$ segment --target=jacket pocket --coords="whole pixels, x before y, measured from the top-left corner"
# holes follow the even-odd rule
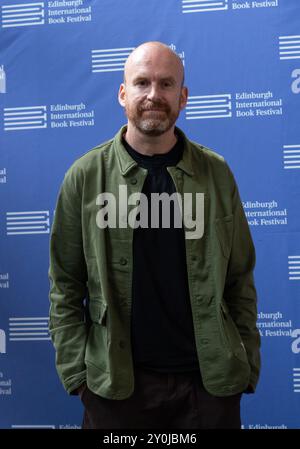
[[[233,233],[233,216],[232,214],[221,218],[217,218],[215,221],[216,225],[216,230],[218,239],[223,255],[226,259],[229,259],[232,245]]]
[[[104,326],[106,326],[107,311],[107,304],[102,301],[101,298],[90,298],[89,303],[89,309],[91,321],[94,323],[100,324]]]
[[[221,318],[221,329],[223,337],[223,340],[229,352],[231,353],[241,361],[248,364],[248,360],[246,350],[238,330],[230,314],[227,306],[225,302],[221,302],[221,308],[220,312]]]
[[[89,310],[91,322],[86,346],[85,361],[87,365],[91,365],[105,372],[109,372],[109,335],[107,319],[107,304],[100,298],[90,298],[89,305]]]

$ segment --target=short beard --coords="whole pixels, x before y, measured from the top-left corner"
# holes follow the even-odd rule
[[[157,105],[167,116],[165,119],[161,120],[159,111],[153,118],[143,118],[142,116],[144,111],[148,109],[151,110],[151,106],[144,109],[141,105],[137,111],[132,113],[129,108],[125,108],[126,114],[128,118],[141,133],[148,136],[159,136],[165,133],[170,130],[175,123],[179,115],[179,110],[175,113],[170,111],[169,107],[167,105],[164,109],[161,105]],[[155,104],[153,106],[155,109]]]
[[[177,116],[174,121],[168,118],[162,121],[160,121],[157,119],[135,119],[134,124],[139,131],[146,135],[151,136],[159,136],[171,129],[177,118]]]

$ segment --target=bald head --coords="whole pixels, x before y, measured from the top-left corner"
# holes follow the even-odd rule
[[[178,77],[181,81],[180,83],[183,87],[184,79],[184,67],[182,62],[179,56],[167,45],[157,41],[150,41],[142,44],[134,49],[127,59],[125,64],[124,75],[124,83],[126,83],[127,78],[139,67],[143,64],[150,65],[160,64],[164,62],[171,65],[174,71],[174,73],[178,73]]]
[[[183,65],[179,56],[166,45],[159,42],[147,42],[136,48],[130,55],[126,61],[124,75],[124,81],[120,87],[118,96],[119,102],[125,109],[128,120],[127,134],[132,136],[133,130],[145,136],[159,136],[168,134],[170,138],[174,130],[174,127],[180,111],[184,108],[187,102],[188,90],[183,84],[184,72]]]

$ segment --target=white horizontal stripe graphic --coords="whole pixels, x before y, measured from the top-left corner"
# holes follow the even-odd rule
[[[49,319],[46,319],[42,320],[34,320],[36,321],[30,320],[14,321],[9,323],[10,330],[11,329],[16,330],[20,329],[20,327],[26,326],[26,328],[27,330],[27,326],[37,327],[38,326],[42,326],[43,328],[48,327],[49,321]]]
[[[202,3],[206,3],[210,4],[216,1],[214,0],[182,0],[182,3],[192,3],[201,5]],[[222,0],[222,2],[220,3],[224,4],[224,2],[227,3],[227,0]]]
[[[2,9],[8,9],[14,7],[19,8],[35,6],[44,6],[44,4],[42,3],[28,3],[23,4],[19,4],[5,5],[2,6]]]
[[[210,98],[214,98],[218,97],[220,98],[224,97],[231,98],[231,95],[229,94],[214,94],[216,95],[211,95],[195,96],[189,96],[188,99],[195,99]]]
[[[18,121],[22,119],[15,118],[11,119],[4,119],[4,129],[9,129],[13,126],[17,126],[19,129],[19,125],[29,125],[31,124],[40,125],[43,123],[46,124],[47,122],[46,118],[40,117],[42,118],[33,118],[29,120],[22,121]],[[26,126],[25,130],[28,127]]]
[[[16,328],[10,328],[10,335],[20,335],[22,331],[44,331],[45,333],[45,330],[47,335],[49,332],[47,326],[43,326],[45,327],[40,327]],[[33,336],[34,335],[41,335],[36,332],[34,332]],[[44,333],[43,335],[45,335]]]
[[[49,317],[12,317],[8,319],[11,321],[16,321],[33,320],[49,320]]]
[[[47,115],[43,112],[45,111],[27,111],[25,112],[4,112],[4,116],[5,118],[8,117],[8,118],[12,116],[13,118],[15,117],[19,117],[24,119],[28,118],[25,116],[28,116],[31,118],[30,116],[34,117],[34,118],[39,117],[40,117],[40,114],[43,114],[44,118]],[[26,117],[22,117],[20,116],[24,116]]]
[[[131,47],[133,48],[123,48],[107,49],[100,49],[92,50],[92,53],[109,52],[122,51],[130,51],[134,50],[135,47]]]
[[[213,8],[199,9],[187,10],[185,9],[181,12],[186,13],[203,12],[213,11],[224,10],[228,9],[228,6],[224,6],[226,7]]]
[[[195,111],[187,112],[187,114],[192,114],[198,112],[196,111],[202,112],[199,110],[204,109],[208,111],[213,110],[210,108],[223,108],[224,111],[226,111],[226,109],[224,109],[224,106],[226,106],[229,108],[231,105],[231,103],[226,103],[228,104],[219,104],[221,105],[216,104],[212,105],[194,106],[186,107],[186,110],[197,110]]]
[[[224,108],[222,105],[223,109],[213,109],[205,108],[207,109],[201,113],[203,114],[213,113],[222,112],[226,113],[228,110],[229,109],[224,109]],[[202,111],[189,111],[191,112],[186,112],[187,116],[188,115],[200,114],[201,112]]]
[[[186,117],[187,120],[193,119],[197,119],[214,118],[218,118],[231,117],[232,115],[232,113],[229,113],[225,115],[220,115],[204,116],[206,115],[200,116],[194,116]]]
[[[9,11],[5,12],[2,13],[2,24],[3,28],[12,27],[22,26],[37,25],[41,25],[45,23],[44,18],[44,12],[45,11],[41,10],[37,12],[21,13],[17,13],[13,14]]]
[[[51,340],[51,337],[41,337],[33,338],[35,337],[25,338],[20,338],[14,337],[9,339],[11,340],[9,341],[44,341],[48,340],[47,341]]]
[[[44,214],[46,215],[42,216],[39,216],[41,215],[35,216],[7,216],[7,222],[9,222],[13,221],[17,224],[19,222],[26,223],[22,220],[30,219],[28,220],[35,220],[34,223],[36,223],[36,220],[41,219],[46,219],[49,215]]]
[[[94,68],[103,67],[124,67],[124,63],[113,63],[109,64],[93,64],[93,68],[96,67]]]
[[[296,39],[300,38],[300,35],[292,35],[288,36],[279,36],[279,39],[291,39],[296,38]]]
[[[14,215],[30,214],[44,214],[49,215],[49,211],[24,211],[20,212],[6,212],[7,215],[11,215],[16,214]]]
[[[280,45],[279,49],[281,52],[282,53],[290,53],[290,51],[285,51],[288,50],[295,50],[300,48],[300,46],[292,43],[289,43],[289,45],[281,46]]]
[[[43,330],[44,328],[48,328],[48,324],[49,324],[48,320],[43,320],[45,321],[34,321],[36,322],[31,321],[25,322],[27,321],[17,322],[13,322],[9,323],[9,326],[11,330],[19,330],[20,328],[25,326],[24,330],[25,330],[29,327],[26,326],[31,326],[37,328],[38,330],[37,326],[42,326]]]
[[[188,100],[187,105],[193,104],[197,105],[198,104],[202,104],[204,103],[209,104],[220,103],[227,104],[229,98],[224,98],[226,99],[212,100],[205,100],[189,101]]]
[[[280,54],[281,55],[297,54],[296,55],[300,54],[300,50],[295,50],[297,51],[281,51]]]
[[[25,223],[31,224],[40,223],[44,223],[49,221],[49,214],[45,214],[41,216],[40,215],[34,216],[35,215],[25,216],[26,215],[21,216],[17,216],[11,215],[13,216],[7,216],[7,223],[10,224],[27,224]],[[23,220],[31,220],[27,222]]]
[[[97,69],[91,71],[93,72],[105,72],[118,71],[122,71],[124,70],[123,66],[122,68],[118,68],[106,69]]]
[[[8,225],[7,230],[11,231],[12,230],[22,230],[26,229],[30,230],[39,229],[45,229],[45,226],[17,226],[13,227],[9,226]]]
[[[9,335],[13,337],[16,337],[17,335],[21,335],[22,337],[36,335],[46,335],[49,333],[47,332],[10,332]]]
[[[42,231],[26,232],[25,231],[21,232],[7,232],[7,235],[15,235],[20,234],[18,235],[23,234],[21,235],[30,234],[49,234],[49,229]]]
[[[25,22],[32,21],[41,21],[41,14],[31,14],[30,17],[26,18],[25,17],[18,19],[4,19],[2,20],[3,24],[9,24],[13,23],[14,25],[12,26],[18,26],[18,23],[23,22],[25,26],[26,25],[29,24]],[[33,17],[36,16],[38,17]]]
[[[39,318],[41,319],[33,318],[32,319],[26,318],[22,318],[18,319],[10,319],[10,321],[9,325],[12,326],[28,326],[28,325],[32,326],[36,326],[40,325],[43,326],[48,325],[49,318]]]
[[[19,12],[19,11],[13,14],[11,14],[11,12],[6,13],[2,13],[3,21],[3,22],[14,21],[21,21],[23,17],[25,21],[26,20],[29,20],[30,18],[41,17],[45,16],[44,15],[44,12],[45,11],[36,9],[37,12]],[[21,19],[13,19],[11,18],[16,18],[14,17],[21,17]],[[29,19],[28,19],[28,15],[29,16]]]
[[[5,6],[2,6],[2,17],[6,16],[10,16],[12,13],[27,14],[31,14],[31,12],[42,12],[42,6],[30,7],[26,8],[22,7],[18,8],[13,8],[12,6],[8,7],[11,9],[5,9],[4,10]]]
[[[44,220],[42,221],[22,221],[21,223],[17,223],[11,222],[13,223],[7,223],[7,228],[10,229],[21,229],[20,226],[23,225],[27,225],[34,224],[32,225],[39,224],[49,224],[49,220],[45,221]],[[28,226],[26,226],[22,229],[32,229],[32,227]],[[39,226],[39,228],[43,228],[43,226]],[[11,227],[15,225],[17,226],[13,227]]]
[[[55,429],[55,425],[11,425],[11,428],[48,428]]]
[[[34,106],[30,107],[22,107],[8,108],[4,108],[4,111],[11,111],[26,110],[39,109],[46,110],[46,106]]]
[[[44,112],[43,114],[41,113],[31,114],[28,116],[26,117],[18,115],[20,114],[13,113],[15,114],[10,114],[10,116],[5,115],[4,118],[5,123],[6,123],[9,125],[12,121],[16,121],[16,123],[23,123],[19,121],[22,121],[23,119],[24,123],[29,123],[29,120],[40,121],[43,119],[45,120],[47,117],[47,116]]]
[[[93,62],[96,59],[105,59],[111,57],[113,57],[112,58],[121,56],[122,57],[126,58],[130,55],[129,51],[127,54],[127,52],[125,53],[121,53],[97,54],[93,54],[92,57]]]
[[[120,58],[116,58],[110,59],[100,58],[96,57],[98,58],[93,58],[93,66],[94,64],[94,63],[99,62],[112,62],[121,61],[125,62],[127,58],[128,57]]]
[[[224,3],[222,2],[214,2],[208,3],[207,1],[202,3],[199,3],[199,1],[195,2],[192,2],[192,4],[187,4],[187,2],[183,0],[183,5],[181,6],[185,9],[190,8],[200,7],[202,11],[202,8],[206,7],[219,6],[224,6]]]
[[[282,42],[279,43],[280,47],[280,48],[284,48],[284,46],[292,44],[296,44],[300,43],[300,40],[294,39],[290,39],[292,40],[289,40]]]
[[[20,127],[22,126],[14,127],[5,127],[4,130],[7,131],[20,130],[37,129],[46,128],[47,126],[46,122],[44,125],[36,126],[28,126]]]
[[[30,120],[32,121],[24,122],[15,122],[7,123],[4,129],[7,130],[11,129],[11,126],[18,125],[26,125],[28,122],[29,126],[30,124],[41,125],[43,122],[40,120]],[[31,127],[23,127],[23,129],[27,129]],[[13,128],[16,129],[21,129],[18,126],[17,128]]]
[[[12,27],[22,26],[39,25],[43,25],[45,23],[43,19],[41,22],[32,22],[26,23],[14,24],[16,23],[11,24],[7,24],[2,26],[3,28]]]
[[[281,60],[290,59],[299,59],[300,58],[300,54],[299,56],[294,56],[280,57]]]

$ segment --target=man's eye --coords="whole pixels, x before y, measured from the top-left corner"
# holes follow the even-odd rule
[[[146,86],[147,82],[145,80],[141,80],[137,82],[137,85],[142,86]]]

